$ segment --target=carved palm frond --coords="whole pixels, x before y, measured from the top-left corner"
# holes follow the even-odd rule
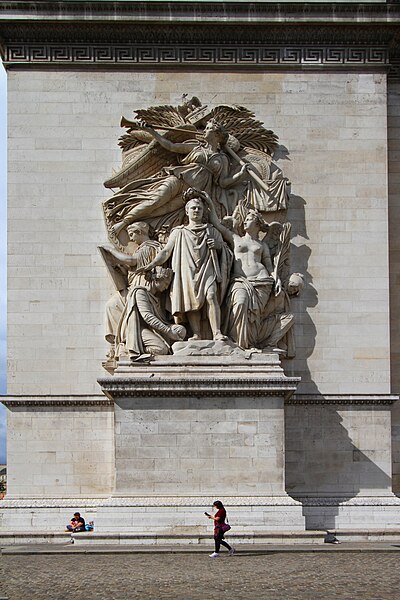
[[[236,105],[219,105],[212,110],[212,117],[217,121],[232,135],[237,138],[242,146],[246,146],[266,152],[271,155],[278,145],[278,137],[273,131],[265,129],[262,122],[254,119],[254,113],[242,106]]]
[[[279,238],[278,250],[274,258],[274,272],[280,277],[284,280],[284,270],[288,268],[289,259],[290,255],[290,244],[291,224],[287,222],[283,224],[283,226]]]
[[[122,151],[126,152],[144,143],[150,143],[154,138],[147,132],[142,129],[135,130],[133,129],[129,129],[128,133],[124,134],[119,138],[119,142],[118,144]]]
[[[163,105],[135,111],[136,117],[139,123],[143,125],[147,125],[155,128],[170,127],[178,127],[186,124],[186,122],[178,110],[178,109],[170,105]]]

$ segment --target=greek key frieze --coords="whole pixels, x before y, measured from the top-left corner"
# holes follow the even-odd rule
[[[8,44],[5,50],[4,61],[7,65],[26,64],[127,64],[147,66],[179,64],[184,65],[249,66],[268,66],[279,67],[294,66],[301,67],[324,66],[328,67],[355,66],[389,66],[388,50],[382,46],[371,47],[363,46],[279,46],[226,44],[222,45],[180,44],[161,45],[149,44],[124,44],[120,45],[106,44]]]

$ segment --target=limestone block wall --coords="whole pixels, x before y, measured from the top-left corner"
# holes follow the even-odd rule
[[[202,398],[170,398],[120,399],[115,406],[116,495],[123,495],[209,495],[232,496],[263,495],[284,495],[284,415],[282,398]]]
[[[289,217],[293,225],[292,269],[306,274],[306,289],[294,302],[297,357],[284,365],[287,374],[303,377],[298,391],[304,394],[388,394],[391,390],[389,332],[387,113],[386,76],[381,74],[331,73],[158,72],[22,71],[8,72],[9,190],[8,394],[70,395],[99,393],[96,378],[103,374],[100,364],[108,348],[102,338],[104,305],[113,289],[95,246],[106,241],[100,203],[109,195],[102,183],[121,162],[117,143],[120,115],[131,117],[133,109],[159,104],[178,104],[182,93],[199,96],[204,103],[239,103],[251,108],[259,119],[278,134],[282,146],[275,160],[293,183]],[[380,423],[376,409],[342,409],[325,405],[319,408],[289,407],[286,437],[288,490],[297,493],[333,494],[337,489],[350,494],[370,489],[380,492],[389,488],[390,459],[378,433],[391,426],[385,415]],[[80,417],[78,408],[60,413],[56,426],[41,408],[34,416],[13,411],[9,415],[10,494],[60,494],[109,493],[112,464],[106,462],[106,479],[85,479],[66,461],[47,468],[40,463],[56,427],[61,454],[70,447],[87,463],[84,452],[100,451],[95,436],[85,451],[79,446],[90,427],[78,434],[74,424]],[[165,493],[183,482],[159,478],[169,461],[183,474],[183,460],[205,460],[197,446],[187,445],[186,451],[195,449],[196,457],[162,456],[162,436],[168,436],[155,418],[148,433],[131,429],[142,425],[138,414],[135,420],[119,421],[117,456],[120,492],[128,492],[128,471],[137,469],[135,483],[143,482],[145,460],[150,460],[158,479],[146,479],[148,493]],[[396,124],[398,92],[393,91],[389,102],[390,146],[393,150],[398,134]],[[111,416],[104,417],[104,448],[112,456]],[[137,456],[136,435],[149,441],[148,456]],[[396,217],[396,187],[392,187],[391,218]],[[246,461],[259,458],[237,456],[239,472]],[[391,153],[391,173],[396,173],[396,153]],[[180,427],[188,428],[191,415],[187,414]],[[104,457],[101,453],[94,470],[98,473]],[[365,442],[363,421],[372,441]],[[213,452],[213,444],[206,442],[204,452]],[[216,435],[230,436],[229,432],[215,430]],[[32,431],[22,422],[25,417],[33,427]],[[340,470],[338,459],[345,459],[345,466]],[[397,245],[391,246],[392,256],[397,254]]]
[[[391,367],[392,393],[400,394],[400,330],[399,325],[400,303],[400,242],[398,233],[400,225],[400,101],[400,83],[392,82],[388,87],[388,159],[389,203],[389,228],[390,278],[391,332]],[[400,494],[400,402],[397,402],[393,408],[392,414],[393,472],[393,488],[396,493]]]
[[[281,161],[293,182],[293,193],[291,215],[295,222],[293,264],[299,271],[306,272],[309,285],[298,302],[297,358],[288,365],[288,372],[302,376],[301,392],[332,393],[384,393],[389,391],[388,294],[387,234],[386,80],[382,75],[359,75],[341,76],[329,74],[325,77],[302,75],[293,87],[287,84],[282,112],[287,116],[286,124],[276,129],[288,144],[290,162]]]
[[[113,72],[16,70],[8,72],[9,132],[9,289],[8,340],[9,349],[8,394],[97,394],[96,378],[101,374],[100,363],[107,349],[102,339],[104,306],[112,288],[95,246],[106,240],[100,204],[108,195],[101,183],[120,161],[116,141],[121,132],[118,125],[121,114],[131,117],[133,109],[158,104],[179,102],[181,93],[196,94],[206,103],[237,103],[245,105],[278,134],[283,147],[276,160],[293,183],[290,217],[293,223],[293,269],[306,273],[307,287],[295,303],[297,358],[286,365],[286,373],[302,376],[302,393],[386,393],[390,392],[389,325],[389,289],[387,252],[386,77],[380,74],[197,72]]]
[[[114,481],[114,415],[112,406],[58,406],[10,407],[8,413],[8,469],[7,498],[42,497],[66,498],[77,497],[105,497],[113,491]]]
[[[286,406],[285,422],[286,430],[286,488],[289,494],[297,496],[335,496],[352,497],[357,495],[366,496],[379,496],[391,493],[391,450],[390,427],[390,406],[347,404],[301,405]]]

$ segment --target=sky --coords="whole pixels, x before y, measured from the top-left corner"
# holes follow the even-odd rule
[[[7,234],[6,217],[6,187],[7,159],[6,142],[7,138],[6,133],[6,73],[0,61],[0,394],[6,394],[6,288],[6,238]],[[4,406],[0,404],[0,464],[4,464],[6,460],[6,410]]]

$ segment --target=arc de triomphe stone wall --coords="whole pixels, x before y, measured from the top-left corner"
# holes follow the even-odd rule
[[[399,189],[397,167],[399,100],[398,49],[394,39],[398,8],[390,3],[341,3],[282,4],[264,3],[90,3],[45,3],[10,2],[0,7],[0,36],[8,83],[8,388],[4,402],[8,409],[8,494],[2,505],[2,532],[61,529],[73,507],[94,518],[98,534],[117,533],[122,520],[126,532],[136,536],[147,532],[150,512],[155,534],[193,536],[207,532],[201,514],[218,496],[229,506],[238,536],[310,529],[381,530],[398,528],[399,412],[395,403],[398,392],[398,250]],[[104,339],[104,311],[114,289],[97,246],[110,246],[101,205],[118,190],[102,186],[121,167],[120,116],[134,120],[134,111],[166,105],[180,107],[183,93],[210,108],[235,104],[247,109],[279,138],[272,162],[290,182],[286,210],[263,216],[269,222],[290,222],[290,271],[304,277],[304,288],[290,300],[296,355],[288,358],[283,351],[226,355],[220,350],[170,354],[134,364],[123,355],[110,372],[101,367],[110,348]],[[196,127],[204,135],[206,121]]]

